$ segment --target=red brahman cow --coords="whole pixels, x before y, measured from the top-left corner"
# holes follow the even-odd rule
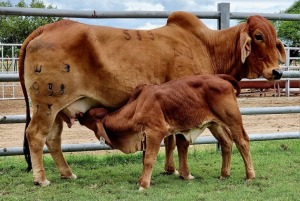
[[[255,178],[250,152],[249,139],[243,127],[241,116],[235,95],[234,89],[231,84],[236,87],[239,94],[239,88],[238,83],[235,79],[228,75],[219,75],[221,78],[215,75],[196,75],[182,78],[159,85],[140,85],[135,89],[126,105],[115,112],[108,114],[108,110],[101,108],[94,108],[89,110],[85,114],[78,117],[80,123],[93,130],[98,137],[102,136],[110,146],[119,149],[125,153],[130,153],[143,150],[145,151],[143,162],[143,171],[139,180],[140,190],[149,187],[153,166],[162,141],[165,137],[171,134],[182,134],[186,140],[182,144],[177,144],[179,156],[179,175],[186,179],[193,179],[190,173],[187,163],[187,150],[190,142],[192,142],[208,127],[214,136],[220,143],[222,152],[222,162],[221,177],[226,179],[230,174],[230,161],[233,141],[235,142],[240,153],[244,161],[246,172],[246,178],[251,179]]]
[[[243,78],[255,78],[262,76],[269,80],[280,79],[282,73],[279,69],[278,61],[285,61],[285,53],[283,45],[276,35],[274,27],[264,18],[260,16],[251,16],[243,23],[225,30],[216,31],[208,28],[195,16],[186,12],[174,12],[169,17],[165,26],[151,30],[131,30],[108,27],[88,25],[68,20],[64,20],[43,26],[31,33],[24,42],[20,51],[19,74],[21,84],[25,98],[27,119],[24,143],[24,151],[28,165],[28,170],[33,169],[34,183],[45,187],[49,182],[46,177],[42,159],[43,147],[46,144],[57,166],[62,178],[76,178],[64,158],[61,149],[61,135],[64,119],[71,119],[68,124],[70,127],[79,112],[86,112],[89,108],[97,106],[116,109],[124,105],[135,87],[140,84],[159,84],[188,75],[203,74],[228,74],[239,80]],[[175,172],[175,167],[172,155],[175,144],[172,137],[166,142],[167,154],[165,170],[169,172]],[[32,118],[30,118],[30,109],[28,95],[32,103]]]

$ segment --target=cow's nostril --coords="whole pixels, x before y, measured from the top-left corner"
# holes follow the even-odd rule
[[[275,70],[274,68],[272,71],[273,78],[276,80],[282,79],[281,78],[283,74],[283,71],[278,69]]]

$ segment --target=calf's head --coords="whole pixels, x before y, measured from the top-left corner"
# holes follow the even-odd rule
[[[107,144],[111,146],[111,142],[108,136],[107,135],[103,125],[103,120],[104,122],[105,117],[109,112],[107,109],[103,108],[93,108],[84,113],[80,113],[77,118],[81,125],[83,125],[92,130],[93,130],[97,138],[100,139],[100,137],[103,137],[107,143]]]
[[[285,56],[286,58],[284,47],[281,41],[277,37],[276,31],[271,23],[266,19],[260,16],[252,16],[247,19],[247,21],[240,35],[241,53],[241,59],[243,63],[247,66],[247,73],[246,77],[251,79],[261,76],[269,80],[277,80],[281,78],[282,72],[279,68],[279,62],[285,63]]]

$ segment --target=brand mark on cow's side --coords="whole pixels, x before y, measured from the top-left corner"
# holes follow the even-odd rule
[[[182,51],[178,49],[174,48],[174,56],[179,56],[183,55]]]
[[[52,104],[47,104],[48,109],[47,114],[48,115],[52,114],[51,113],[51,110]]]
[[[42,67],[43,66],[39,66],[38,65],[34,66],[34,72],[37,73],[41,73]]]
[[[48,83],[48,90],[47,95],[49,96],[53,96],[53,84],[52,83]]]
[[[178,48],[174,48],[174,56],[185,56],[191,59],[193,59],[193,55],[192,51],[190,47],[176,47]]]
[[[141,31],[136,31],[137,38],[138,40],[142,40],[142,38],[140,32]]]
[[[126,41],[127,40],[130,40],[131,38],[131,34],[130,36],[129,30],[124,30],[123,32],[125,36]]]
[[[38,95],[39,93],[39,84],[36,82],[35,81],[32,85],[32,89],[33,89],[35,95]]]
[[[64,94],[64,90],[65,88],[64,84],[61,84],[60,87],[59,95],[63,95]]]
[[[151,31],[147,31],[148,35],[149,35],[151,40],[154,40],[155,39],[154,35]]]
[[[154,34],[150,31],[145,32],[143,31],[138,30],[134,31],[133,30],[131,34],[130,35],[130,30],[123,30],[123,34],[126,36],[124,38],[127,40],[131,40],[133,35],[134,38],[135,38],[134,34],[135,36],[136,34],[136,39],[139,39],[137,40],[142,41],[143,37],[142,38],[142,33],[147,33],[148,36],[144,35],[144,38],[146,38],[146,37],[152,40],[155,40],[155,38]]]
[[[68,64],[64,64],[64,71],[66,72],[70,72],[70,65]]]

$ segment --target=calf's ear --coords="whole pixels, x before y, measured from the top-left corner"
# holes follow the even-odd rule
[[[282,40],[277,39],[276,44],[277,51],[278,55],[278,59],[281,63],[285,63],[286,59],[286,55],[284,47],[282,42],[280,41]]]
[[[100,140],[100,137],[103,137],[107,143],[108,145],[112,147],[111,141],[110,140],[106,132],[102,123],[103,122],[98,122],[96,123],[97,127],[97,131],[94,133],[97,135],[97,139],[99,137]]]
[[[242,63],[244,63],[246,59],[250,54],[251,50],[251,39],[248,34],[244,32],[245,33],[241,33],[240,36],[241,53],[241,59]]]

